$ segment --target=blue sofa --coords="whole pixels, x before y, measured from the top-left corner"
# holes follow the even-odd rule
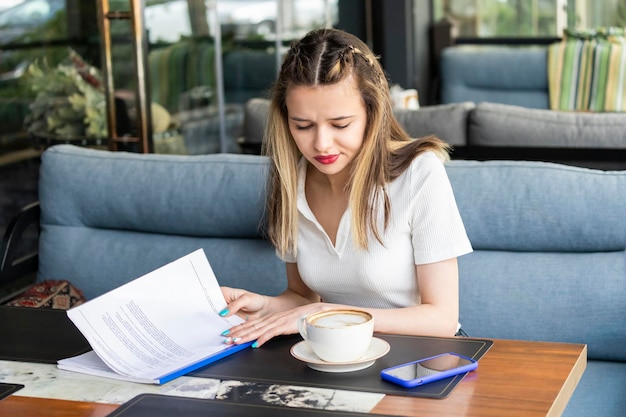
[[[63,145],[48,149],[42,156],[39,185],[40,216],[39,259],[38,275],[40,279],[68,279],[84,292],[86,298],[92,298],[199,248],[204,248],[216,275],[224,285],[243,287],[256,291],[273,294],[284,290],[285,276],[284,267],[276,256],[269,242],[262,237],[262,215],[265,160],[252,155],[218,154],[191,156],[121,153],[114,153]]]
[[[440,102],[444,104],[466,101],[499,103],[541,109],[549,109],[548,69],[548,46],[509,46],[487,45],[456,45],[444,48],[439,58],[440,74]]]
[[[462,216],[475,251],[460,259],[461,323],[470,336],[582,343],[588,344],[588,366],[564,414],[568,416],[622,416],[626,407],[626,225],[622,218],[626,212],[626,171],[601,171],[540,162],[482,161],[450,161],[446,166]],[[117,153],[61,145],[50,148],[43,154],[40,177],[40,234],[38,279],[68,279],[90,299],[200,247],[204,248],[220,283],[275,295],[285,286],[284,268],[268,241],[263,238],[263,199],[267,162],[262,156],[222,154],[187,156]]]

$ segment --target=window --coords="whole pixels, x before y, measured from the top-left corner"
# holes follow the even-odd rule
[[[206,139],[221,134],[218,130],[224,123],[216,117],[218,76],[215,64],[217,51],[221,51],[223,72],[220,77],[224,90],[225,117],[231,150],[235,152],[243,105],[249,98],[263,96],[275,78],[281,54],[291,40],[316,27],[334,26],[338,19],[338,0],[144,0],[144,15],[148,38],[148,85],[151,102],[161,106],[171,117],[172,125],[184,127],[189,153],[209,153],[220,149],[208,145]],[[96,0],[0,0],[0,154],[16,149],[29,148],[45,136],[32,134],[33,104],[41,94],[34,90],[29,68],[34,63],[41,67],[54,69],[68,59],[68,48],[75,50],[87,64],[102,70],[100,40]],[[119,134],[134,134],[136,77],[133,61],[132,32],[129,21],[112,19],[110,28],[112,51],[112,73],[116,97],[126,108],[117,124]],[[110,10],[124,12],[129,10],[131,0],[109,0]],[[61,84],[50,81],[45,87],[55,88]],[[152,117],[161,121],[171,119],[167,117]],[[55,110],[61,112],[60,106],[50,105]],[[219,39],[215,25],[221,29]]]
[[[239,40],[272,40],[276,38],[279,10],[281,17],[280,22],[282,29],[280,34],[283,39],[291,39],[298,38],[313,27],[330,26],[337,21],[337,0],[218,0],[213,2],[216,7],[219,18],[222,37],[227,39],[232,38]],[[190,19],[189,6],[194,2],[187,0],[149,0],[145,10],[146,25],[151,43],[164,42],[175,42],[184,37],[195,35]]]
[[[626,3],[622,0],[461,0],[434,0],[435,22],[446,16],[456,23],[458,28],[458,34],[459,38],[520,37],[550,37],[561,36],[565,28],[576,29],[591,29],[602,26],[626,26]]]
[[[35,94],[24,81],[28,66],[35,61],[45,61],[53,66],[66,56],[70,43],[67,38],[67,20],[64,0],[8,0],[0,2],[0,45],[0,154],[16,149],[20,149],[31,145],[24,130],[24,119],[30,112],[29,106]]]
[[[151,101],[160,105],[182,126],[187,152],[194,154],[220,151],[239,152],[238,136],[243,114],[243,106],[250,98],[266,96],[276,76],[282,53],[292,39],[299,38],[313,28],[334,26],[338,18],[338,0],[148,0],[144,14],[149,46],[148,61]],[[215,64],[219,58],[222,70],[221,77]]]

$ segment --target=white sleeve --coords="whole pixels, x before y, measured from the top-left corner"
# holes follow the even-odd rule
[[[472,251],[471,245],[466,233],[443,162],[433,152],[427,152],[415,159],[409,168],[411,177],[411,205],[412,211],[411,224],[412,236],[411,236],[416,264],[423,264],[436,262],[457,257]]]

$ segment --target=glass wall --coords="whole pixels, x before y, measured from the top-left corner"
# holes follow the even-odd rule
[[[458,35],[462,38],[517,37],[556,37],[561,36],[564,28],[577,29],[592,29],[602,26],[626,26],[626,3],[622,0],[468,0],[434,0],[435,10],[435,21],[439,20],[445,16],[457,23],[459,31]]]
[[[11,150],[29,147],[24,121],[30,112],[30,105],[37,94],[46,94],[45,84],[40,83],[34,85],[25,81],[31,65],[46,66],[53,66],[65,59],[67,47],[74,46],[68,37],[68,18],[65,7],[65,0],[5,0],[0,3],[0,148],[2,153]]]
[[[316,27],[333,26],[337,19],[337,0],[331,0],[151,0],[146,3],[145,21],[150,47],[148,62],[152,100],[170,114],[181,127],[187,153],[240,152],[242,144],[238,140],[241,135],[244,103],[253,97],[266,97],[277,73],[282,54],[291,40]]]
[[[338,19],[337,0],[136,0],[145,6],[143,17],[146,41],[146,74],[156,151],[174,153],[241,152],[239,143],[244,103],[252,97],[265,97],[274,80],[283,53],[291,40],[316,27],[334,26]],[[65,142],[105,146],[107,137],[102,55],[97,10],[98,0],[1,0],[0,5],[0,151]],[[112,18],[110,25],[112,52],[112,71],[115,95],[118,135],[136,134],[136,68],[133,56],[133,29],[128,20]],[[110,0],[110,10],[122,13],[130,9],[130,0]]]

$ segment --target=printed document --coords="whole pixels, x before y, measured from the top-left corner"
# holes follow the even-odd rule
[[[93,350],[82,355],[57,361],[61,369],[136,382],[161,384],[244,348],[250,344],[233,346],[224,344],[221,332],[243,322],[238,316],[222,317],[218,313],[227,306],[214,274],[204,252],[201,248],[194,252],[68,311],[68,315],[87,340]]]

